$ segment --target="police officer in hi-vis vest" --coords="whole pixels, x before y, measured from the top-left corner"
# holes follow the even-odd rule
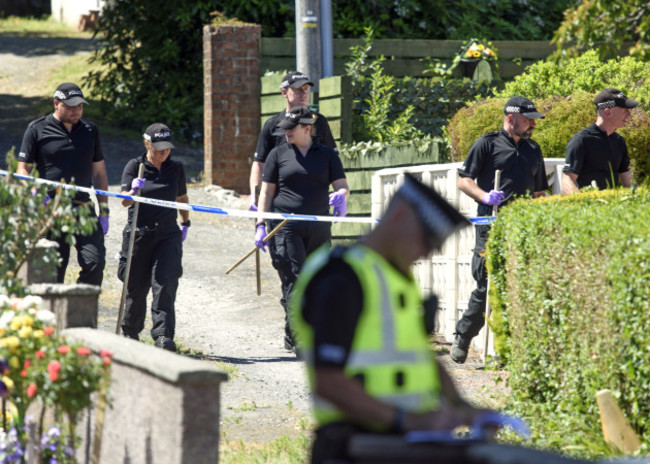
[[[312,451],[312,463],[348,459],[347,450],[348,441],[356,432],[399,433],[414,430],[450,430],[458,426],[471,424],[476,415],[486,411],[474,408],[461,399],[449,376],[435,357],[425,325],[421,295],[410,269],[411,264],[440,247],[446,237],[469,223],[433,190],[406,173],[404,183],[392,199],[383,218],[371,232],[349,248],[319,249],[305,263],[290,301],[290,312],[301,358],[306,361],[310,385],[314,399],[314,412],[318,427]]]

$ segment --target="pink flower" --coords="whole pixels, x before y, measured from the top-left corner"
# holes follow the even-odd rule
[[[107,356],[105,357],[103,357],[103,365],[105,366],[109,366],[111,363],[111,358]]]
[[[52,361],[51,360],[47,367],[48,372],[51,373],[53,372],[58,373],[61,369],[61,364],[59,361],[55,360]]]
[[[35,352],[35,356],[39,359],[42,359],[45,355],[44,351],[43,351],[39,349]]]
[[[67,345],[60,345],[57,349],[58,352],[62,354],[66,354],[69,353],[70,349],[71,348]]]
[[[25,377],[27,376],[27,371],[28,370],[25,369],[21,370],[20,375],[20,376],[24,378]]]
[[[53,334],[54,332],[54,331],[53,327],[49,326],[47,326],[43,329],[43,333],[48,336]]]
[[[29,360],[25,360],[24,364],[24,368],[26,369],[30,367],[31,367],[31,361]]]
[[[27,388],[27,394],[28,398],[31,398],[36,394],[37,388],[36,384],[32,383]]]
[[[101,349],[99,353],[100,356],[103,357],[112,357],[112,352],[108,350],[105,349]]]
[[[87,356],[91,354],[91,350],[86,347],[82,347],[84,346],[77,348],[77,354],[81,356]]]

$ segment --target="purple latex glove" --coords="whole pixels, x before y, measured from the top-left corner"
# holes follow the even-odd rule
[[[339,192],[334,192],[329,195],[329,205],[334,207],[333,212],[333,216],[337,216],[342,217],[346,216],[347,212],[347,205],[345,195]]]
[[[109,216],[107,215],[100,215],[99,218],[99,222],[102,228],[103,234],[104,235],[106,235],[109,229]]]
[[[503,200],[505,196],[504,192],[499,190],[492,190],[489,192],[485,193],[482,199],[482,202],[487,205],[499,205]]]
[[[138,189],[142,189],[146,183],[146,179],[142,178],[134,178],[131,185],[131,189],[136,193]]]
[[[267,235],[266,230],[266,226],[263,224],[261,224],[257,226],[256,230],[254,243],[258,248],[265,252],[265,245],[264,239]]]
[[[186,240],[188,232],[189,227],[187,226],[181,226],[182,240],[183,243]]]
[[[42,200],[42,204],[45,205],[46,205],[51,201],[51,197],[47,194],[46,194],[44,199]]]
[[[258,211],[255,200],[255,196],[251,194],[250,199],[248,211]]]

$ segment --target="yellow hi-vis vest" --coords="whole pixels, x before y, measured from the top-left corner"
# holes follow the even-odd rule
[[[361,284],[363,295],[363,307],[358,321],[347,364],[344,368],[345,376],[361,381],[365,390],[370,396],[410,412],[424,412],[435,408],[438,404],[440,384],[436,362],[423,321],[422,302],[418,288],[411,276],[406,276],[393,267],[381,256],[363,245],[354,245],[342,254],[342,259],[354,270]],[[306,262],[294,287],[290,305],[290,317],[300,351],[307,364],[308,375],[311,389],[314,394],[314,414],[319,425],[348,420],[339,408],[315,394],[315,372],[313,362],[313,328],[303,319],[302,308],[304,293],[311,279],[329,261],[330,251],[327,247],[321,247]],[[371,428],[380,429],[375,424]]]

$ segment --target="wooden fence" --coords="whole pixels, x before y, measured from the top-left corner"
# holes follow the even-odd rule
[[[375,39],[369,56],[385,56],[384,68],[387,74],[398,76],[422,76],[427,65],[421,59],[434,58],[449,64],[464,42],[459,40],[407,40]],[[523,72],[525,67],[550,55],[555,48],[548,42],[544,41],[492,41],[497,50],[499,58],[497,62],[499,75],[504,79],[508,79]],[[294,38],[261,38],[261,71],[289,71],[296,67],[296,46]],[[350,59],[351,47],[364,44],[363,39],[333,39],[334,75],[342,75],[345,71],[345,63]]]

